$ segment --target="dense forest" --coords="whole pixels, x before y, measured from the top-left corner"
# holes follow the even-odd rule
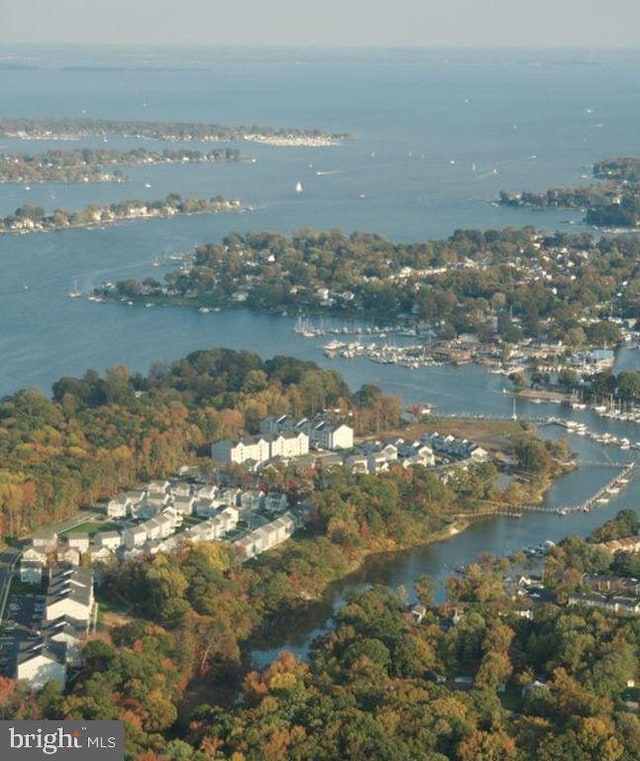
[[[129,280],[96,290],[101,296],[159,303],[211,307],[243,306],[261,311],[366,317],[386,326],[404,320],[430,325],[439,336],[447,339],[470,332],[485,340],[497,336],[513,344],[525,337],[567,342],[568,346],[614,344],[619,340],[619,327],[608,319],[613,315],[630,318],[640,316],[640,240],[634,237],[604,237],[596,241],[588,235],[543,235],[528,227],[498,231],[459,230],[446,240],[417,243],[394,243],[379,235],[303,229],[290,235],[265,232],[227,235],[221,243],[198,246],[191,267],[168,272],[163,283],[151,277],[141,282]]]
[[[290,413],[299,417],[328,408],[357,412],[355,423],[359,434],[395,426],[399,422],[400,402],[372,386],[354,395],[337,373],[318,368],[315,364],[281,356],[263,360],[255,354],[224,349],[200,350],[169,364],[154,364],[146,375],[132,374],[124,367],[111,368],[102,376],[90,369],[82,378],[63,377],[54,384],[52,400],[36,389],[24,389],[0,402],[0,536],[20,535],[34,528],[75,513],[82,504],[90,504],[140,480],[167,475],[209,453],[212,440],[256,432],[259,420],[269,413]]]
[[[586,211],[585,221],[599,227],[636,228],[640,223],[640,159],[620,157],[612,159],[605,159],[596,163],[593,168],[593,176],[602,181],[596,184],[580,187],[557,188],[538,193],[527,191],[516,193],[501,191],[499,197],[500,204],[513,207],[524,206],[543,209],[556,207]]]
[[[22,684],[5,679],[0,686],[4,715],[24,718],[125,719],[127,761],[325,761],[360,759],[442,761],[636,761],[640,740],[636,682],[640,649],[640,620],[581,605],[563,605],[560,596],[580,587],[585,573],[616,574],[615,560],[589,540],[570,537],[553,549],[545,562],[545,576],[555,582],[560,594],[535,602],[528,596],[514,598],[508,562],[485,555],[446,582],[448,602],[435,606],[431,578],[416,579],[415,593],[425,607],[418,616],[409,614],[405,591],[374,587],[354,593],[335,616],[331,629],[314,643],[308,663],[285,652],[264,670],[244,672],[232,633],[247,631],[255,611],[235,586],[235,572],[217,546],[194,548],[179,559],[157,558],[148,566],[139,565],[140,597],[147,591],[146,611],[155,616],[154,601],[170,601],[181,622],[160,624],[138,619],[86,644],[84,669],[64,695],[47,687],[34,697]],[[196,673],[199,693],[209,700],[194,704],[190,691]],[[259,585],[263,568],[257,567],[245,584]]]
[[[40,153],[0,154],[0,182],[6,183],[43,182],[125,182],[127,178],[118,167],[142,165],[147,166],[160,163],[195,163],[229,161],[239,161],[241,157],[239,150],[229,148],[204,151],[181,149],[166,149],[160,152],[151,151],[141,147],[126,151],[88,148],[68,150],[50,150]]]

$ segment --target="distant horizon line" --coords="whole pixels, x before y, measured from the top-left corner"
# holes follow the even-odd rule
[[[552,45],[529,45],[507,44],[494,45],[418,44],[405,45],[389,43],[370,44],[360,43],[337,43],[333,44],[317,43],[284,43],[200,42],[190,42],[112,41],[106,42],[14,41],[0,39],[0,44],[18,47],[101,48],[148,48],[199,49],[208,50],[217,48],[287,50],[328,50],[332,49],[347,50],[439,51],[444,50],[467,51],[500,51],[543,52],[547,51],[624,52],[634,51],[640,53],[640,47],[634,44],[611,46],[580,44]],[[4,58],[0,52],[0,62]]]

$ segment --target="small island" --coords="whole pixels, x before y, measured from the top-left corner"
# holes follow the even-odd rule
[[[205,199],[188,198],[184,199],[178,194],[169,194],[165,199],[152,201],[134,200],[127,200],[106,205],[91,204],[79,212],[57,209],[51,214],[47,214],[42,207],[31,204],[22,205],[12,214],[0,219],[0,233],[23,234],[102,226],[128,220],[170,217],[180,215],[211,214],[220,212],[246,210],[239,200],[228,200],[221,196]]]
[[[231,126],[208,123],[168,122],[152,122],[132,120],[109,120],[82,118],[42,119],[13,118],[0,118],[0,137],[36,140],[74,140],[89,137],[107,138],[111,136],[171,141],[199,141],[204,142],[235,141],[256,142],[281,147],[324,147],[340,145],[351,135],[345,132],[333,132],[317,129],[304,129],[258,125],[242,126]]]
[[[241,160],[240,150],[230,148],[210,150],[206,152],[187,149],[166,149],[162,151],[150,151],[142,146],[128,151],[86,148],[69,150],[51,150],[41,153],[0,154],[0,183],[25,183],[48,182],[73,183],[119,183],[129,181],[119,167],[132,166],[151,166],[157,164],[181,164],[219,162],[236,162]]]
[[[623,157],[598,161],[593,168],[593,176],[601,182],[582,187],[557,188],[538,193],[526,191],[516,193],[501,191],[499,197],[499,203],[504,206],[513,207],[527,207],[539,209],[558,208],[585,210],[585,221],[597,227],[630,229],[640,227],[640,159]]]

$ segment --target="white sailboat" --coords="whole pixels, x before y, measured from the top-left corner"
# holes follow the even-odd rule
[[[295,188],[295,192],[298,193],[302,193],[303,191],[303,187],[301,182],[299,180],[296,184]]]
[[[67,293],[70,298],[76,298],[82,296],[82,291],[79,290],[77,286],[77,280],[74,280],[72,288],[69,289]]]

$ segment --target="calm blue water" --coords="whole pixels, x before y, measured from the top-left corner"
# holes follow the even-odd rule
[[[69,300],[65,293],[75,280],[85,290],[105,279],[159,275],[150,265],[157,256],[186,250],[203,241],[218,240],[231,230],[266,228],[286,232],[304,226],[374,231],[396,239],[416,240],[447,236],[460,227],[500,227],[531,224],[548,229],[582,230],[576,213],[500,209],[487,203],[502,189],[534,189],[584,182],[594,160],[610,155],[637,154],[640,121],[639,56],[602,54],[597,62],[579,53],[481,53],[401,51],[182,50],[138,49],[106,50],[14,47],[5,51],[12,61],[34,68],[0,69],[0,114],[8,116],[82,116],[320,127],[354,133],[354,139],[339,148],[298,149],[248,145],[242,147],[257,163],[131,169],[128,185],[0,185],[0,215],[29,200],[51,210],[134,197],[160,197],[170,192],[201,196],[221,193],[264,208],[251,214],[122,224],[110,229],[0,238],[0,395],[30,384],[46,389],[60,375],[124,364],[144,371],[151,361],[173,359],[196,347],[220,343],[263,351],[266,345],[322,360],[316,349],[293,340],[286,320],[276,323],[237,313],[201,316],[187,311],[133,310]],[[4,140],[5,150],[40,150],[59,143]],[[416,386],[414,375],[399,385]],[[298,179],[306,192],[293,192]]]
[[[188,250],[201,242],[219,240],[229,232],[263,228],[286,233],[303,226],[373,231],[401,241],[445,237],[458,228],[498,228],[528,224],[545,229],[583,230],[577,213],[502,209],[488,204],[501,189],[520,190],[586,183],[593,162],[606,156],[639,154],[640,114],[640,54],[598,54],[598,61],[583,53],[480,53],[405,51],[180,50],[142,49],[104,50],[14,47],[2,52],[23,68],[0,68],[0,116],[89,116],[98,118],[203,121],[307,127],[352,132],[355,138],[339,148],[305,149],[242,146],[257,163],[127,169],[132,181],[125,186],[0,185],[0,214],[5,215],[27,200],[51,210],[134,197],[159,198],[172,191],[185,195],[237,197],[262,209],[253,213],[126,223],[108,229],[0,238],[0,396],[31,384],[47,391],[58,377],[122,364],[145,372],[153,361],[170,361],[194,349],[218,345],[255,350],[265,355],[290,354],[329,365],[321,352],[322,339],[308,341],[292,333],[293,320],[233,311],[202,315],[196,311],[102,305],[66,297],[73,283],[85,291],[102,281],[162,274],[151,266],[156,258]],[[516,522],[502,519],[480,523],[451,541],[371,564],[357,579],[346,582],[301,625],[255,657],[262,663],[285,645],[302,653],[349,589],[360,583],[379,582],[410,587],[414,578],[426,572],[441,580],[453,567],[485,550],[500,553],[570,533],[586,534],[622,507],[638,505],[640,486],[635,481],[602,510],[561,517],[533,513]],[[445,414],[465,411],[510,415],[511,398],[501,393],[505,380],[475,367],[410,370],[358,360],[331,362],[353,387],[373,382],[409,401],[432,402]],[[547,498],[552,505],[575,504],[607,480],[611,471],[582,469],[558,482]],[[635,441],[640,438],[637,426],[602,420],[590,411],[563,413]],[[616,458],[616,454],[575,436],[569,441],[583,462]],[[60,143],[0,140],[1,150],[39,151]],[[519,415],[559,415],[558,406],[518,402]],[[620,368],[637,367],[636,352],[628,352],[618,359]],[[138,142],[114,139],[110,144],[125,148]],[[298,179],[305,193],[293,192]]]

